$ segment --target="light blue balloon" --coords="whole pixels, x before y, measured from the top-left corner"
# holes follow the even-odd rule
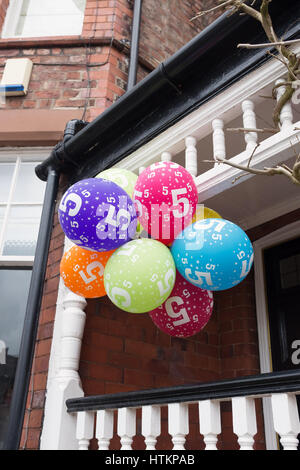
[[[176,267],[183,277],[194,285],[206,290],[215,291],[230,289],[243,281],[250,271],[253,261],[254,254],[252,245],[246,233],[238,226],[230,221],[218,218],[210,218],[201,220],[185,228],[174,241],[171,248]]]

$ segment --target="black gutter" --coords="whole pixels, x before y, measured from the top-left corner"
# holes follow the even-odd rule
[[[130,59],[128,73],[127,88],[127,92],[133,88],[136,83],[137,77],[137,71],[139,54],[139,43],[140,29],[142,6],[142,0],[134,0],[133,18],[132,25],[132,30],[130,52]]]
[[[47,264],[47,255],[49,247],[52,229],[52,224],[59,179],[59,173],[50,167],[48,169],[47,182],[36,249],[25,315],[24,324],[12,395],[10,406],[9,421],[4,446],[4,450],[18,450],[21,437],[30,378],[37,333],[44,281]]]
[[[53,165],[61,171],[68,174],[71,181],[93,176],[104,169],[116,163],[194,110],[270,59],[264,49],[237,49],[237,43],[242,42],[260,43],[267,41],[259,23],[246,15],[229,15],[225,13],[192,40],[126,93],[67,143],[64,148],[52,152],[49,158],[35,169],[39,179],[45,180],[48,165]],[[300,3],[293,0],[273,0],[270,6],[274,26],[279,37],[284,36],[285,39],[293,39],[299,36],[299,27],[295,19],[299,17]]]
[[[127,407],[139,407],[149,405],[164,405],[174,403],[195,402],[208,399],[213,400],[225,400],[234,397],[265,395],[277,393],[300,392],[300,369],[297,370],[292,370],[255,375],[204,383],[161,388],[120,393],[96,396],[92,396],[68,399],[66,402],[68,412],[87,411],[109,409],[115,409]]]

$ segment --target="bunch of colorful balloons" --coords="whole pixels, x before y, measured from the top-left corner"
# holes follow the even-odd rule
[[[192,175],[183,167],[173,162],[158,162],[148,167],[138,176],[128,170],[116,169],[105,170],[95,177],[82,180],[71,186],[62,197],[58,210],[59,220],[65,235],[73,242],[73,246],[65,252],[60,265],[60,273],[65,284],[72,292],[87,298],[95,298],[107,295],[113,304],[129,313],[147,313],[158,328],[172,336],[188,337],[196,334],[206,325],[212,315],[213,305],[213,292],[231,288],[241,282],[250,271],[253,261],[253,250],[250,240],[242,229],[230,221],[222,219],[215,211],[198,204],[198,192]]]

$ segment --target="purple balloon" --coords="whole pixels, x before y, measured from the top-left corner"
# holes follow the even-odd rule
[[[134,204],[128,194],[119,186],[115,183],[101,178],[88,178],[80,181],[71,186],[64,194],[60,203],[58,211],[59,221],[66,236],[75,244],[83,248],[101,252],[113,250],[126,243],[135,237],[137,224],[137,216]]]

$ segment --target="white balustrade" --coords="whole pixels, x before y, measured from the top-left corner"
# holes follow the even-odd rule
[[[256,120],[256,116],[254,110],[254,103],[250,100],[246,100],[242,102],[243,118],[243,128],[249,130],[244,133],[247,150],[251,151],[255,148],[257,144],[258,136],[257,132],[250,131],[257,128]]]
[[[113,436],[114,418],[114,412],[111,410],[99,410],[97,413],[96,427],[96,431],[95,435],[98,440],[98,450],[108,450],[110,442]]]
[[[226,147],[225,143],[224,124],[223,120],[219,119],[215,119],[212,121],[213,137],[213,157],[216,163],[218,159],[225,159],[226,157]]]
[[[120,437],[121,446],[121,450],[132,450],[132,445],[133,437],[136,433],[136,410],[132,408],[122,408],[118,410],[118,430],[117,432]]]
[[[189,432],[189,406],[197,403],[199,415],[199,432],[203,437],[205,445],[205,450],[218,450],[218,443],[222,449],[221,401],[232,402],[232,428],[238,439],[240,450],[254,450],[255,438],[257,431],[257,420],[255,402],[256,398],[271,396],[274,426],[274,432],[279,434],[281,443],[284,450],[296,450],[299,443],[297,436],[300,432],[300,423],[296,395],[288,393],[279,393],[274,395],[262,394],[255,397],[249,396],[228,398],[221,400],[209,399],[188,403],[168,403],[168,433],[171,437],[173,445],[173,450],[185,450],[186,439]],[[77,412],[77,419],[76,436],[80,451],[89,449],[90,440],[94,437],[98,440],[98,450],[109,450],[110,442],[114,435],[114,410],[109,409],[95,411]],[[161,420],[161,404],[141,406],[141,433],[145,441],[145,450],[150,451],[156,450],[158,437],[162,435]],[[137,408],[124,408],[117,409],[117,434],[120,438],[121,450],[134,450],[133,439],[136,434],[136,412]]]
[[[240,446],[240,450],[253,450],[254,438],[253,438],[257,431],[256,419],[255,402],[253,398],[245,397],[237,397],[232,399],[233,428],[234,433],[238,436],[238,442]]]
[[[197,176],[197,150],[196,146],[197,142],[196,138],[192,136],[189,136],[185,138],[185,167],[187,171],[189,171],[192,176],[195,177]]]
[[[94,412],[82,411],[78,413],[77,420],[76,433],[76,437],[78,441],[78,450],[88,450],[90,441],[93,437],[94,427]]]
[[[204,441],[206,445],[205,450],[217,450],[218,435],[221,431],[220,402],[212,400],[204,400],[199,402],[199,416],[200,432],[204,437]]]
[[[289,100],[282,108],[280,115],[280,124],[281,130],[289,129],[293,124],[293,113],[291,103]],[[277,91],[277,100],[278,102],[284,93],[285,93],[286,87],[284,84],[282,86],[278,86]],[[280,83],[284,83],[285,80],[281,79],[280,79],[276,81],[276,85],[280,85]]]
[[[161,412],[160,407],[156,406],[149,405],[142,408],[142,434],[145,438],[146,450],[155,450],[157,439],[161,432]]]
[[[296,397],[297,396],[285,393],[278,394],[273,394],[271,398],[272,407],[274,424],[274,428],[280,437],[280,441],[284,450],[296,450],[299,443],[297,436],[300,432],[300,426],[298,410]]]
[[[168,431],[172,438],[173,446],[173,450],[185,450],[185,446],[186,436],[189,431],[189,426],[188,405],[184,403],[176,403],[168,405]]]

